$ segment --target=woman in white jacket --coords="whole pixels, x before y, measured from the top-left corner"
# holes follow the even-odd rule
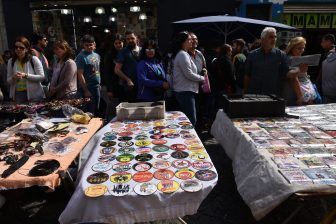
[[[36,56],[32,56],[31,51],[31,47],[30,43],[27,38],[23,37],[18,37],[15,42],[15,53],[12,59],[10,59],[7,65],[7,81],[10,86],[9,97],[14,101],[19,103],[23,103],[29,101],[39,101],[46,97],[45,96],[41,83],[44,79],[44,74],[42,65],[40,61]]]

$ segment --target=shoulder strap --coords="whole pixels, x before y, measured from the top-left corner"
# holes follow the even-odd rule
[[[35,72],[35,67],[32,57],[30,60],[30,63],[32,67],[34,72]]]

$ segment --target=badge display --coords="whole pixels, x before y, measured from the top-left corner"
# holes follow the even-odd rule
[[[122,136],[124,137],[120,137],[119,136],[118,141],[120,141],[126,142],[132,140],[132,137],[128,136]]]
[[[156,145],[158,146],[154,146],[152,149],[153,151],[158,152],[165,152],[169,150],[169,147],[165,145]]]
[[[131,169],[131,167],[130,163],[117,163],[113,165],[112,169],[117,172],[123,172],[127,171]]]
[[[99,172],[98,173],[94,173],[88,176],[87,178],[87,182],[91,184],[100,184],[107,181],[109,179],[109,175],[107,173]]]
[[[183,144],[174,144],[169,147],[173,150],[186,150],[187,148],[187,146]]]
[[[172,129],[178,129],[179,127],[179,125],[171,124],[173,125],[168,125],[167,128]]]
[[[188,157],[189,155],[187,152],[183,151],[176,151],[174,152],[170,155],[174,158],[179,159],[183,159]]]
[[[133,178],[134,181],[144,183],[142,182],[147,182],[153,179],[153,174],[150,172],[147,171],[143,172],[139,172],[134,174],[132,178]]]
[[[129,147],[134,145],[135,144],[131,141],[128,141],[124,142],[119,142],[118,145],[120,147]]]
[[[122,137],[129,136],[133,135],[133,132],[119,132],[118,135]]]
[[[163,139],[156,139],[152,141],[152,144],[157,145],[163,145],[167,143],[167,140]]]
[[[172,164],[168,161],[162,160],[157,160],[153,162],[153,167],[157,169],[166,169],[170,167],[171,165]]]
[[[187,160],[174,160],[172,164],[173,167],[177,169],[184,169],[190,167],[191,163]]]
[[[196,178],[202,181],[210,181],[216,178],[217,176],[217,175],[214,171],[210,170],[200,170],[196,172],[195,175]]]
[[[179,133],[182,135],[186,134],[190,134],[190,131],[188,130],[181,130]]]
[[[188,169],[183,169],[176,171],[175,174],[176,177],[183,180],[192,179],[195,175],[195,174],[192,170]]]
[[[159,180],[168,180],[173,178],[174,177],[174,173],[173,171],[164,169],[165,170],[158,170],[154,172],[154,177]]]
[[[112,147],[105,147],[107,148],[102,148],[100,151],[101,154],[108,155],[115,153],[117,151],[116,148]]]
[[[152,168],[152,164],[148,162],[138,162],[140,163],[136,163],[133,165],[133,169],[136,171],[143,172],[150,170]]]
[[[197,162],[193,162],[192,165],[193,168],[199,170],[207,170],[212,168],[213,166],[211,162],[205,161],[195,161]]]
[[[115,160],[116,158],[116,156],[114,155],[100,155],[97,160],[100,162],[111,162]]]
[[[103,137],[102,140],[105,141],[112,141],[116,139],[117,137],[114,135],[110,135]]]
[[[117,151],[121,154],[130,154],[134,152],[135,150],[135,148],[133,147],[122,147]]]
[[[168,160],[170,160],[168,159],[172,156],[170,154],[166,153],[157,153],[159,154],[155,154],[154,157],[155,159]]]
[[[191,125],[185,125],[181,126],[181,129],[193,129],[193,126]]]
[[[137,184],[134,188],[134,192],[139,195],[147,196],[152,194],[156,192],[157,190],[157,189],[156,185],[155,185],[151,183],[141,183]]]
[[[182,122],[177,123],[182,126],[189,125],[191,125],[191,122],[186,121],[182,121]]]
[[[114,184],[110,190],[109,191],[109,192],[111,195],[119,197],[127,195],[130,193],[131,189],[130,185],[128,184],[118,183],[120,184]]]
[[[185,180],[181,182],[180,186],[184,191],[189,192],[197,192],[201,190],[202,188],[203,187],[201,182],[197,180]]]
[[[137,135],[135,138],[135,140],[144,140],[148,139],[148,136],[146,135]]]
[[[116,160],[120,162],[125,163],[132,161],[134,159],[134,155],[130,154],[122,154],[118,156],[117,155]]]
[[[187,145],[201,144],[201,142],[197,139],[192,139],[190,140],[186,140],[183,142]]]
[[[115,136],[115,139],[117,134],[116,132],[107,132],[103,134],[105,135],[103,136]]]
[[[106,162],[100,162],[98,163],[97,163],[92,166],[92,170],[96,172],[105,172],[111,169],[112,169],[113,166],[112,163]]]
[[[165,129],[165,126],[157,126],[153,127],[153,130],[160,130]]]
[[[152,143],[148,140],[137,140],[135,143],[135,145],[141,147],[148,146]]]
[[[107,186],[103,185],[92,185],[94,186],[90,186],[86,188],[84,192],[86,196],[91,197],[96,197],[103,196],[107,191]]]
[[[152,139],[160,139],[164,138],[164,135],[160,134],[154,134],[149,137]]]
[[[179,183],[175,181],[171,180],[163,180],[159,182],[157,186],[158,190],[159,190],[164,193],[172,193],[178,190],[179,188]]]
[[[181,136],[183,137],[182,138],[187,140],[192,139],[198,138],[197,137],[197,136],[193,134],[185,134]]]
[[[110,178],[111,182],[116,183],[125,183],[131,180],[132,176],[131,173],[125,172],[118,172],[120,173],[116,173],[112,175],[111,176]]]
[[[203,146],[199,144],[191,144],[193,145],[189,145],[188,148],[190,151],[204,151],[205,150]]]
[[[192,160],[204,160],[208,158],[208,155],[204,152],[195,152],[191,154],[190,157]]]
[[[111,147],[116,145],[116,142],[114,141],[105,141],[101,143],[100,146],[105,147]]]
[[[139,155],[135,156],[135,160],[139,161],[144,162],[151,160],[153,157],[151,154],[143,153],[141,154],[137,154]]]
[[[140,147],[136,149],[136,151],[138,154],[145,153],[149,153],[152,149],[149,147]]]
[[[165,137],[170,139],[174,139],[180,137],[180,134],[174,133],[168,133]]]

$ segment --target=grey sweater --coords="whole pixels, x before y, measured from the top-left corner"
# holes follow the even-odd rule
[[[327,56],[327,58],[323,61],[322,66],[322,86],[323,94],[327,96],[336,96],[336,53],[332,53]]]
[[[177,92],[188,91],[195,92],[193,93],[198,93],[199,89],[199,83],[204,81],[204,77],[200,75],[197,74],[197,68],[195,64],[192,60],[190,56],[186,51],[182,50],[180,51],[179,51],[174,59],[173,64],[173,90]]]

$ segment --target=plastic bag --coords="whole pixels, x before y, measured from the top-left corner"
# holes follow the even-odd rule
[[[77,108],[73,107],[68,104],[66,104],[62,106],[62,110],[64,115],[68,118],[70,118],[75,114],[84,115],[85,113],[81,110]]]

